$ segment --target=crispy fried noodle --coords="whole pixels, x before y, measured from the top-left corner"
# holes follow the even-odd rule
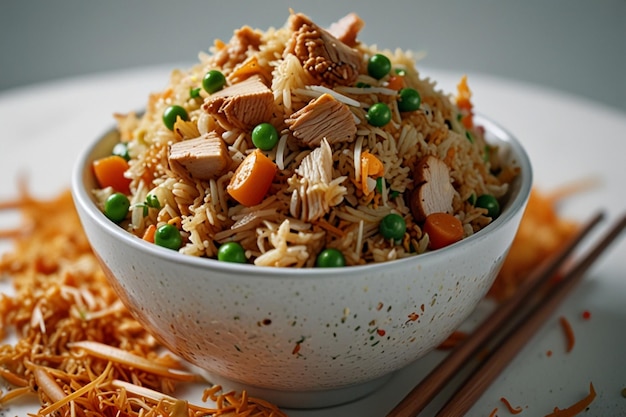
[[[17,342],[0,346],[0,376],[5,382],[0,393],[0,408],[9,407],[12,400],[27,394],[37,395],[42,405],[38,415],[78,416],[243,416],[285,416],[278,408],[260,399],[248,397],[246,393],[221,392],[221,387],[202,382],[199,376],[185,369],[178,359],[163,349],[129,313],[108,284],[83,232],[68,191],[48,202],[36,200],[25,193],[18,201],[0,203],[0,209],[18,208],[23,212],[25,221],[19,229],[0,232],[0,236],[15,238],[15,249],[1,256],[0,275],[5,278],[11,277],[15,292],[14,296],[0,295],[0,331],[3,339],[15,328]],[[176,398],[175,389],[180,383],[200,382],[206,385],[204,403],[192,404]]]

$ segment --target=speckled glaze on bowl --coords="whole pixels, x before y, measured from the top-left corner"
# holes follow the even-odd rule
[[[144,242],[109,221],[96,207],[90,191],[95,187],[90,165],[93,160],[109,153],[118,136],[114,131],[107,133],[83,153],[74,170],[72,188],[76,206],[88,238],[112,285],[124,303],[142,324],[172,351],[206,371],[214,382],[240,387],[286,407],[319,407],[352,400],[377,388],[391,374],[432,350],[459,326],[475,308],[492,283],[512,242],[529,196],[532,180],[531,166],[523,148],[509,133],[487,119],[481,118],[476,122],[486,127],[489,142],[498,143],[509,159],[521,167],[521,175],[515,182],[500,217],[476,235],[441,250],[397,261],[363,266],[327,269],[301,269],[258,267],[191,257]]]

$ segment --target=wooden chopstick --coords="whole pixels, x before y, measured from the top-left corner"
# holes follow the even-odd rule
[[[491,339],[528,303],[530,298],[535,294],[540,286],[553,276],[561,267],[564,262],[591,231],[604,217],[604,213],[598,213],[589,220],[571,240],[553,256],[544,262],[527,277],[516,291],[515,296],[499,305],[481,324],[471,335],[455,347],[443,361],[436,367],[416,386],[411,390],[397,406],[388,413],[386,417],[413,417],[420,413],[452,378],[464,367],[468,360],[482,349],[487,341]]]
[[[626,226],[626,215],[622,215],[591,250],[567,270],[563,278],[549,289],[542,301],[537,304],[529,311],[524,320],[512,328],[493,351],[469,377],[436,415],[446,417],[463,416],[493,381],[544,323],[571,291],[582,279],[584,274],[606,249],[621,233]]]

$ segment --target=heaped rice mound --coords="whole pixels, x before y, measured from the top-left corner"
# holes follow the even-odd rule
[[[463,238],[488,225],[498,215],[479,201],[496,201],[506,194],[508,183],[516,174],[515,168],[502,164],[492,146],[485,142],[482,127],[474,125],[469,89],[463,77],[456,100],[438,90],[433,81],[419,75],[411,52],[382,50],[360,43],[357,36],[365,23],[352,13],[324,30],[304,15],[292,13],[283,28],[260,31],[246,27],[236,30],[230,42],[216,41],[191,69],[174,71],[165,91],[151,95],[143,114],[116,115],[121,143],[127,146],[128,168],[124,174],[131,184],[121,191],[131,199],[128,214],[118,223],[132,233],[152,242],[155,229],[167,223],[177,228],[182,239],[172,247],[191,256],[218,258],[218,248],[228,242],[236,242],[246,256],[238,259],[263,266],[315,266],[319,253],[333,248],[347,265],[387,261],[433,250],[432,239],[424,230],[424,222],[432,213],[447,213],[459,220]],[[104,210],[106,198],[120,189],[103,184],[95,193]]]

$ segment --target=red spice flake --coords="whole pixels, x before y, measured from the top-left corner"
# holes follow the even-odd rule
[[[467,333],[462,331],[455,331],[445,340],[436,348],[442,350],[448,350],[453,348],[457,346],[461,342],[467,338]]]
[[[561,316],[559,319],[559,322],[565,334],[566,338],[566,352],[570,353],[574,346],[575,342],[575,336],[573,330],[569,321],[565,317]]]
[[[426,311],[425,310],[425,305],[423,304],[422,303],[420,307],[422,312]]]
[[[383,335],[384,337],[386,333],[385,330],[381,329],[377,329],[377,334],[382,337]]]
[[[553,350],[548,350],[546,353],[547,356],[550,357],[551,357],[553,352],[551,351]]]
[[[590,390],[589,394],[585,397],[569,407],[565,409],[560,409],[556,406],[553,412],[544,417],[573,417],[586,410],[588,406],[592,403],[596,396],[596,392],[592,383],[590,383]]]
[[[293,355],[298,355],[301,349],[301,345],[304,341],[305,339],[303,336],[301,339],[297,341],[292,352]]]
[[[420,316],[416,312],[412,312],[412,313],[408,315],[409,320],[412,321],[416,321],[418,320]]]
[[[523,411],[522,407],[513,407],[506,397],[501,397],[500,400],[507,408],[510,413],[515,415],[520,413]]]
[[[383,308],[384,304],[381,302],[379,302],[377,306],[376,310],[379,311]]]
[[[582,313],[582,318],[585,320],[589,320],[591,317],[591,312],[587,310],[584,310]]]
[[[498,409],[497,407],[493,409],[489,415],[489,417],[497,417],[497,413]]]

